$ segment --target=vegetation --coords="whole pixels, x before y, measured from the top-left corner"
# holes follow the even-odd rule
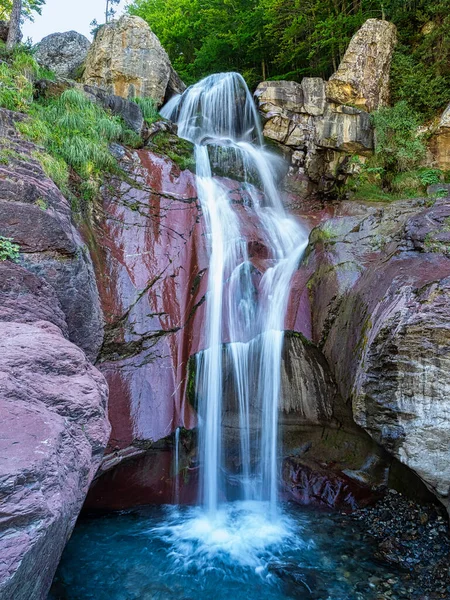
[[[12,238],[7,238],[0,235],[0,261],[10,260],[15,262],[19,257],[19,246],[13,242]]]
[[[450,97],[450,0],[190,0],[132,0],[129,12],[145,18],[168,52],[176,69],[188,84],[212,72],[235,70],[243,73],[251,87],[266,78],[299,80],[304,76],[317,76],[328,78],[340,62],[352,36],[367,18],[385,18],[397,24],[400,43],[395,52],[392,69],[392,96],[395,103],[405,99],[422,118],[430,117],[448,104]]]
[[[121,141],[136,144],[142,143],[134,133],[128,130],[120,118],[110,115],[97,105],[93,103],[81,92],[75,89],[68,89],[59,97],[46,100],[34,100],[33,95],[33,80],[44,75],[27,48],[19,47],[8,53],[4,47],[0,47],[0,53],[7,61],[0,64],[0,106],[12,110],[28,113],[28,118],[17,125],[22,134],[42,147],[41,151],[35,153],[35,157],[40,161],[46,173],[64,193],[69,193],[70,183],[75,191],[85,199],[91,199],[97,192],[104,173],[117,171],[117,164],[108,147],[111,141]],[[11,155],[5,148],[0,155],[0,161],[7,162]],[[149,117],[150,103],[146,102],[147,112]]]

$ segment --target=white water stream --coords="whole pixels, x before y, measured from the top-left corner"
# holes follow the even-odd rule
[[[239,411],[240,453],[239,472],[235,479],[240,489],[240,497],[251,505],[256,501],[264,502],[273,516],[276,511],[278,480],[278,410],[281,387],[281,363],[285,320],[291,280],[307,245],[307,232],[284,208],[277,189],[276,180],[280,159],[265,149],[257,111],[243,78],[234,72],[207,77],[170,101],[160,113],[178,124],[178,135],[194,143],[198,194],[205,219],[209,253],[208,287],[206,305],[205,350],[197,356],[197,395],[199,399],[202,504],[211,518],[218,518],[220,503],[226,500],[225,475],[226,471],[222,421],[225,398],[224,383],[224,363],[231,365],[234,376],[233,391]],[[246,221],[256,228],[265,248],[264,266],[257,270],[249,257]],[[218,165],[222,174],[234,178],[237,169],[243,181],[244,206],[231,199],[230,189],[225,179],[214,177],[214,170]]]

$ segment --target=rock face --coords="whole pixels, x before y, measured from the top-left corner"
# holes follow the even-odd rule
[[[0,515],[0,598],[22,600],[45,598],[65,544],[69,537],[92,479],[100,462],[109,433],[109,425],[106,418],[107,387],[104,378],[87,360],[83,352],[65,338],[68,329],[63,312],[53,289],[40,278],[19,266],[6,261],[0,263],[0,442],[0,496],[2,500]]]
[[[389,103],[389,75],[392,55],[397,41],[395,25],[386,21],[374,19],[369,19],[353,37],[338,69],[331,77],[327,85],[327,96],[329,100],[341,104],[349,104],[370,112]]]
[[[186,88],[172,68],[169,58],[156,36],[145,21],[138,17],[125,15],[116,22],[104,25],[98,32],[88,54],[83,80],[86,84],[104,88],[110,93],[129,99],[138,96],[153,98],[160,106],[166,97],[182,91]]]
[[[279,145],[284,155],[289,158],[290,166],[285,182],[286,189],[304,196],[317,192],[324,193],[334,192],[336,184],[343,183],[355,168],[349,155],[365,156],[373,150],[373,133],[368,112],[388,103],[389,96],[389,76],[391,60],[396,41],[396,29],[393,24],[370,18],[353,37],[338,71],[326,82],[319,78],[304,78],[301,83],[285,81],[265,81],[260,84],[255,93],[255,98],[264,121],[264,136]]]
[[[84,36],[74,31],[70,31],[62,33],[55,33],[44,37],[40,43],[36,45],[35,57],[39,64],[54,72],[57,76],[72,78],[78,75],[86,59],[90,44],[89,40]]]
[[[440,120],[438,127],[431,138],[429,146],[436,166],[444,171],[450,170],[450,104],[444,112]]]
[[[368,113],[349,106],[343,106],[327,101],[325,95],[325,82],[319,78],[304,78],[300,84],[288,81],[262,82],[254,94],[264,120],[264,137],[276,142],[290,161],[289,171],[284,183],[288,190],[305,195],[316,191],[325,192],[331,191],[337,181],[343,181],[353,168],[348,159],[350,154],[365,155],[373,150],[373,133]]]
[[[103,340],[103,320],[95,278],[89,254],[72,222],[70,205],[53,182],[46,176],[41,165],[34,155],[38,150],[34,144],[23,141],[18,135],[14,127],[15,120],[26,117],[1,109],[0,114],[0,133],[2,144],[10,153],[7,162],[0,165],[0,235],[12,238],[20,247],[24,266],[39,275],[55,289],[67,320],[70,340],[83,349],[91,360],[95,360]]]
[[[355,421],[392,455],[415,472],[442,503],[449,509],[450,471],[448,452],[450,441],[450,405],[448,401],[450,385],[450,330],[449,325],[450,287],[450,262],[449,241],[450,203],[448,197],[427,208],[421,200],[400,202],[385,206],[342,204],[333,218],[313,231],[306,267],[314,270],[308,283],[313,309],[313,338],[323,350],[344,399],[352,402]]]
[[[9,29],[9,22],[1,20],[0,23],[0,40],[6,43],[8,35]]]

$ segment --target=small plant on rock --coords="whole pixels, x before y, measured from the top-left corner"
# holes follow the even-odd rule
[[[10,260],[15,262],[19,257],[19,246],[13,242],[12,238],[8,238],[0,235],[0,261]]]

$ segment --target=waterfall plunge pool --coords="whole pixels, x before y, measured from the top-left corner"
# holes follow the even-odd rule
[[[198,507],[153,506],[96,517],[85,517],[80,520],[64,553],[48,600],[283,600],[287,599],[346,600],[376,600],[380,598],[413,598],[408,589],[407,574],[399,572],[374,558],[376,547],[362,525],[345,515],[314,510],[288,504],[281,506],[277,516],[271,515],[269,504],[261,502],[234,502],[221,506],[213,519]],[[389,596],[383,595],[388,580]]]

